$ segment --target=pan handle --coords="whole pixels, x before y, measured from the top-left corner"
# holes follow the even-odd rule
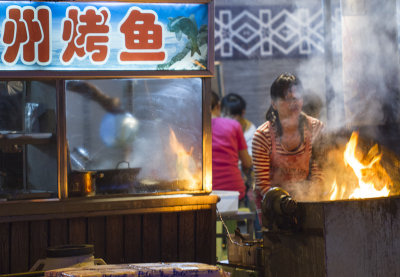
[[[130,165],[128,161],[121,161],[117,163],[116,169],[118,169],[121,164],[123,163],[127,163],[129,169],[130,167]]]

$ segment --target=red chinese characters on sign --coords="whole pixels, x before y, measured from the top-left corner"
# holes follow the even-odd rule
[[[125,41],[125,48],[119,52],[119,56],[118,58],[120,63],[133,63],[138,61],[145,62],[161,62],[166,60],[166,52],[164,51],[163,38],[163,30],[162,25],[157,22],[157,14],[153,11],[149,10],[143,11],[139,8],[131,7],[121,22],[118,30],[124,35]]]
[[[67,9],[66,14],[66,18],[63,19],[62,26],[62,40],[68,43],[61,53],[60,60],[62,64],[67,65],[71,63],[75,57],[82,59],[88,56],[93,64],[104,64],[107,60],[109,56],[109,49],[108,45],[109,39],[110,26],[109,22],[110,18],[110,11],[104,7],[97,10],[95,7],[86,7],[82,13],[79,8],[72,6]]]
[[[164,25],[158,21],[158,14],[152,10],[143,10],[138,7],[130,7],[122,19],[117,21],[118,27],[115,35],[111,33],[111,13],[107,7],[86,6],[83,10],[82,6],[74,5],[68,6],[62,16],[61,26],[53,26],[56,30],[52,30],[52,14],[51,7],[43,5],[37,6],[25,6],[9,5],[6,10],[6,18],[2,21],[1,41],[3,45],[2,60],[5,65],[14,65],[19,62],[25,65],[48,65],[52,63],[52,55],[61,50],[58,58],[63,66],[69,65],[76,60],[80,61],[86,58],[94,65],[101,65],[106,63],[110,56],[111,45],[119,51],[117,57],[119,64],[147,63],[157,64],[167,60],[167,52],[164,47]],[[52,42],[57,46],[60,38],[63,46],[53,50]],[[116,39],[111,42],[112,34]]]
[[[40,65],[46,65],[51,63],[51,41],[50,37],[51,19],[51,10],[45,6],[40,6],[36,8],[27,6],[28,7],[23,7],[12,5],[7,8],[6,17],[2,27],[2,42],[5,46],[2,56],[3,62],[7,65],[14,65],[20,57],[23,64],[30,65],[37,63]]]

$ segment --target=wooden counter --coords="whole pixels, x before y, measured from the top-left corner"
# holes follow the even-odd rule
[[[93,244],[95,248],[95,257],[102,258],[108,263],[172,262],[176,261],[197,262],[216,264],[216,204],[219,198],[214,195],[174,195],[129,197],[89,198],[81,198],[62,200],[55,199],[47,200],[0,202],[0,274],[23,272],[28,271],[37,259],[45,257],[47,247],[65,244],[79,244],[84,243]]]

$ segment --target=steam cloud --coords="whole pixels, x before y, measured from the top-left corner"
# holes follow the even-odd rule
[[[397,10],[396,1],[362,0],[351,0],[349,1],[332,1],[330,9],[332,18],[325,18],[325,22],[330,19],[332,39],[331,44],[331,52],[326,52],[324,57],[314,57],[304,62],[300,63],[295,72],[302,81],[305,91],[305,105],[315,105],[315,98],[323,101],[319,117],[326,124],[324,146],[324,172],[326,180],[324,187],[310,187],[306,190],[300,189],[294,192],[298,200],[305,201],[325,200],[332,184],[336,180],[338,184],[345,184],[351,186],[357,182],[351,169],[345,167],[343,163],[343,152],[351,131],[361,129],[366,131],[365,136],[376,142],[393,139],[382,134],[382,126],[395,129],[399,121],[399,62]],[[390,159],[392,163],[385,162],[389,172],[393,172],[392,179],[398,179],[398,160],[392,155],[388,149],[382,149],[388,152],[382,158]],[[362,150],[369,149],[370,144],[361,142]],[[321,78],[324,68],[327,79]],[[323,1],[325,5],[331,1]],[[312,103],[306,100],[313,99]]]

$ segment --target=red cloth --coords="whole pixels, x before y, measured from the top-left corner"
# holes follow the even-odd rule
[[[243,199],[245,195],[245,187],[241,172],[238,166],[239,158],[238,152],[241,150],[248,149],[246,143],[241,126],[237,121],[231,119],[218,117],[212,119],[212,163],[213,185],[213,190],[223,190],[238,191],[240,194],[238,199]]]

